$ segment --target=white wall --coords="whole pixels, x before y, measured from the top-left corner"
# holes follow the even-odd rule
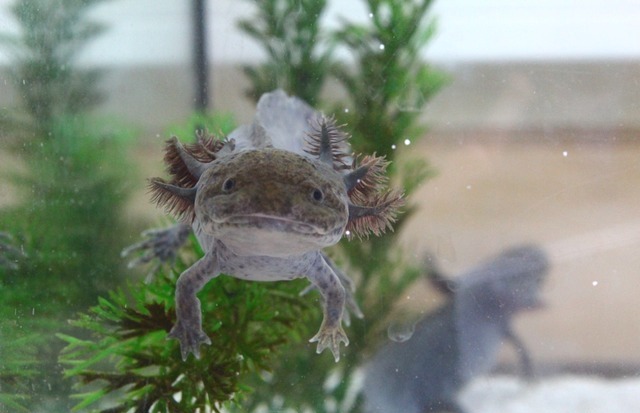
[[[640,0],[436,0],[433,11],[439,26],[437,37],[426,51],[427,57],[441,66],[451,75],[452,82],[431,102],[425,112],[426,120],[436,129],[548,129],[553,128],[640,129]],[[184,119],[193,107],[192,72],[190,66],[190,0],[108,0],[94,10],[95,18],[109,24],[110,30],[91,45],[83,60],[110,68],[104,87],[109,93],[109,99],[103,107],[104,111],[132,121],[155,133],[162,133],[168,124]],[[243,95],[247,81],[237,68],[241,62],[256,61],[260,58],[259,48],[253,41],[237,32],[236,23],[240,18],[253,16],[252,2],[243,0],[209,0],[212,96],[214,108],[233,112],[242,120],[249,120],[255,108]],[[339,15],[362,20],[368,19],[362,0],[331,0],[326,23],[335,24]],[[14,90],[9,80],[0,73],[0,108],[14,106]],[[13,0],[0,0],[0,31],[16,29],[6,11]]]
[[[430,59],[443,63],[457,61],[568,59],[623,59],[640,58],[640,0],[436,0],[432,14],[437,18],[439,28],[437,36],[426,52]],[[190,15],[190,0],[110,0],[95,9],[96,18],[108,24],[111,29],[90,47],[85,57],[90,61],[101,64],[122,65],[180,63],[189,59]],[[211,56],[215,62],[230,63],[258,60],[260,51],[253,41],[240,34],[235,27],[238,19],[254,14],[251,2],[240,0],[208,0]],[[330,6],[326,16],[327,24],[334,26],[340,16],[362,21],[368,18],[362,0],[330,0]],[[15,27],[6,10],[14,0],[0,0],[0,28],[10,30]],[[4,60],[0,51],[0,63]]]

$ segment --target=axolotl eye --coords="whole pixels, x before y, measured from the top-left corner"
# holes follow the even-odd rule
[[[234,189],[236,184],[234,179],[230,178],[228,178],[223,182],[222,186],[222,190],[226,192],[229,192]]]
[[[320,189],[316,188],[314,189],[313,189],[311,193],[311,197],[314,201],[318,202],[322,202],[324,199],[324,194]]]

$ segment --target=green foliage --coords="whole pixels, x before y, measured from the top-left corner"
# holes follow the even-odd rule
[[[72,314],[93,304],[99,294],[104,294],[120,283],[124,273],[119,255],[126,232],[122,211],[129,190],[124,181],[133,174],[127,151],[132,132],[110,119],[99,120],[88,115],[104,96],[98,86],[101,73],[98,69],[80,69],[77,64],[79,54],[86,45],[104,30],[103,26],[90,20],[87,13],[102,0],[17,0],[10,9],[19,28],[18,34],[0,34],[0,45],[13,57],[9,71],[17,95],[16,107],[0,112],[0,129],[5,150],[18,158],[19,169],[6,172],[4,177],[16,188],[17,199],[0,211],[1,230],[11,234],[26,256],[18,258],[18,268],[0,267],[0,346],[2,353],[13,342],[30,343],[6,355],[0,355],[0,377],[11,377],[11,388],[3,382],[3,388],[29,399],[3,397],[2,402],[14,408],[16,402],[35,410],[45,407],[47,411],[68,411],[66,396],[70,389],[63,380],[57,358],[62,342],[55,338],[54,332],[68,330],[65,322]]]
[[[38,362],[36,378],[27,380],[33,404],[49,403],[47,397],[58,397],[64,406],[64,394],[70,389],[61,379],[60,369],[56,361],[61,344],[54,336],[54,332],[66,329],[64,322],[75,312],[94,303],[98,295],[105,293],[120,283],[125,274],[119,254],[126,231],[121,213],[129,189],[123,183],[124,174],[130,171],[122,140],[124,134],[118,130],[107,131],[95,124],[77,119],[61,121],[53,127],[51,140],[44,141],[36,153],[30,153],[31,169],[9,176],[15,184],[20,199],[18,203],[0,211],[4,229],[15,235],[27,256],[18,259],[18,270],[0,269],[0,299],[3,303],[0,316],[6,323],[0,327],[5,333],[0,337],[0,341],[11,341],[26,336],[36,336],[37,351],[31,351],[32,363]],[[50,406],[49,411],[57,411]]]
[[[326,4],[326,0],[250,0],[258,10],[258,15],[250,19],[243,20],[239,23],[241,30],[258,42],[266,53],[269,60],[257,67],[247,66],[243,68],[252,85],[246,94],[255,101],[264,93],[280,88],[299,97],[313,105],[318,102],[318,97],[328,72],[331,53],[330,49],[321,47],[320,18]]]
[[[47,138],[53,122],[59,117],[83,113],[97,105],[103,97],[96,85],[101,76],[101,71],[96,69],[79,69],[76,63],[79,54],[86,44],[104,31],[104,26],[88,19],[87,15],[91,8],[104,0],[17,0],[10,10],[22,30],[16,35],[3,34],[0,38],[0,45],[4,45],[13,56],[13,63],[9,71],[20,100],[22,111],[9,118],[12,133],[39,140]]]
[[[360,25],[345,22],[340,30],[335,33],[335,41],[345,46],[355,59],[356,67],[352,70],[343,65],[335,66],[334,73],[344,86],[350,100],[349,112],[340,111],[340,119],[348,123],[353,131],[353,145],[365,153],[376,152],[390,160],[394,157],[394,148],[399,147],[406,137],[413,141],[425,132],[418,124],[424,106],[445,83],[445,75],[431,68],[422,60],[421,53],[435,31],[435,24],[431,21],[425,24],[425,15],[432,0],[401,1],[397,0],[367,0],[370,16],[370,25]]]
[[[19,0],[10,8],[20,28],[19,34],[2,36],[3,44],[11,50],[14,58],[10,68],[21,105],[4,114],[6,139],[14,143],[13,150],[27,165],[29,169],[9,173],[8,177],[18,190],[19,202],[0,212],[5,224],[4,230],[19,238],[29,257],[21,266],[19,277],[0,274],[5,302],[27,307],[34,305],[62,318],[94,301],[97,294],[105,292],[115,284],[120,276],[118,254],[122,238],[121,211],[128,190],[123,181],[131,174],[126,145],[133,134],[114,121],[89,118],[86,113],[103,97],[97,86],[98,72],[76,68],[77,55],[87,43],[104,30],[103,26],[87,19],[87,13],[102,0]],[[29,300],[14,300],[20,295],[19,291],[29,291]]]
[[[120,213],[129,190],[124,183],[129,167],[126,149],[127,132],[108,125],[102,128],[93,121],[77,118],[61,120],[51,127],[51,138],[29,153],[29,159],[34,160],[29,171],[11,174],[10,178],[16,185],[20,199],[19,203],[0,212],[6,220],[6,230],[21,237],[23,246],[30,258],[21,264],[19,276],[0,277],[0,283],[11,287],[13,291],[3,290],[8,296],[4,301],[20,307],[33,305],[63,317],[93,303],[97,295],[104,293],[118,283],[122,274],[118,257],[125,231]],[[26,301],[13,299],[18,290],[27,291],[30,299]]]
[[[221,112],[216,112],[211,114],[196,112],[183,122],[173,125],[168,128],[168,135],[181,137],[194,136],[196,131],[207,131],[217,136],[227,135],[235,128],[236,124],[233,114]]]
[[[251,390],[242,383],[251,375],[268,370],[283,344],[300,341],[299,327],[304,326],[310,312],[309,300],[300,298],[297,292],[304,287],[299,281],[274,284],[253,283],[222,276],[208,283],[201,293],[204,330],[211,336],[212,345],[203,348],[201,360],[191,357],[185,362],[181,360],[178,342],[174,340],[167,341],[167,333],[175,322],[174,299],[176,271],[158,276],[151,284],[132,286],[130,300],[121,292],[111,293],[108,299],[100,299],[99,304],[73,322],[74,326],[92,332],[91,341],[68,335],[59,335],[67,344],[60,361],[67,366],[66,376],[78,378],[81,393],[76,396],[80,401],[73,410],[81,410],[89,406],[98,412],[171,412],[218,411],[224,404],[237,403],[242,393]],[[197,256],[184,257],[177,264],[176,270],[180,272],[189,265],[184,261],[191,261],[203,255],[193,236],[190,251],[197,251]]]
[[[34,343],[37,338],[33,335],[25,335],[17,339],[14,337],[8,337],[10,328],[16,328],[12,323],[2,320],[0,323],[0,412],[10,411],[21,412],[30,412],[27,406],[31,405],[31,396],[32,390],[30,384],[31,379],[36,375],[35,354],[35,350]]]

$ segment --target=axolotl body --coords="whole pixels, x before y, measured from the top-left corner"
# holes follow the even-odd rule
[[[176,323],[168,336],[179,340],[183,359],[191,352],[199,358],[199,345],[211,341],[202,329],[200,303],[196,295],[209,280],[221,274],[252,281],[270,281],[289,280],[305,276],[323,297],[323,319],[319,332],[310,340],[317,343],[318,353],[329,347],[338,362],[340,343],[349,343],[341,324],[345,305],[357,316],[362,316],[352,296],[352,283],[321,250],[337,243],[345,233],[364,237],[370,232],[378,234],[390,226],[403,199],[399,193],[384,189],[386,161],[376,157],[361,157],[359,167],[348,151],[347,135],[341,132],[332,119],[322,116],[300,100],[278,91],[263,95],[258,105],[258,112],[254,124],[241,127],[224,140],[202,137],[195,145],[182,145],[174,138],[168,141],[165,158],[172,180],[168,182],[157,178],[151,180],[151,189],[158,204],[190,223],[206,254],[179,276],[176,288]]]

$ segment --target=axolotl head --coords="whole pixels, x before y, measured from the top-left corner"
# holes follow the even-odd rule
[[[375,156],[351,157],[346,142],[348,135],[342,133],[331,118],[320,117],[315,128],[308,134],[308,147],[303,154],[267,145],[248,149],[236,149],[234,141],[201,136],[196,144],[182,145],[175,137],[169,140],[165,149],[165,163],[172,178],[169,182],[159,178],[150,179],[150,188],[154,200],[179,218],[197,223],[199,230],[222,242],[238,255],[289,256],[323,248],[337,243],[342,236],[366,237],[371,233],[378,235],[390,228],[403,201],[401,193],[386,188],[386,160]]]
[[[337,243],[342,236],[348,221],[348,195],[341,176],[329,166],[292,152],[273,148],[246,150],[228,155],[209,164],[197,183],[194,205],[195,218],[199,220],[204,232],[223,242],[237,254],[247,253],[273,256],[295,254],[323,248]]]

